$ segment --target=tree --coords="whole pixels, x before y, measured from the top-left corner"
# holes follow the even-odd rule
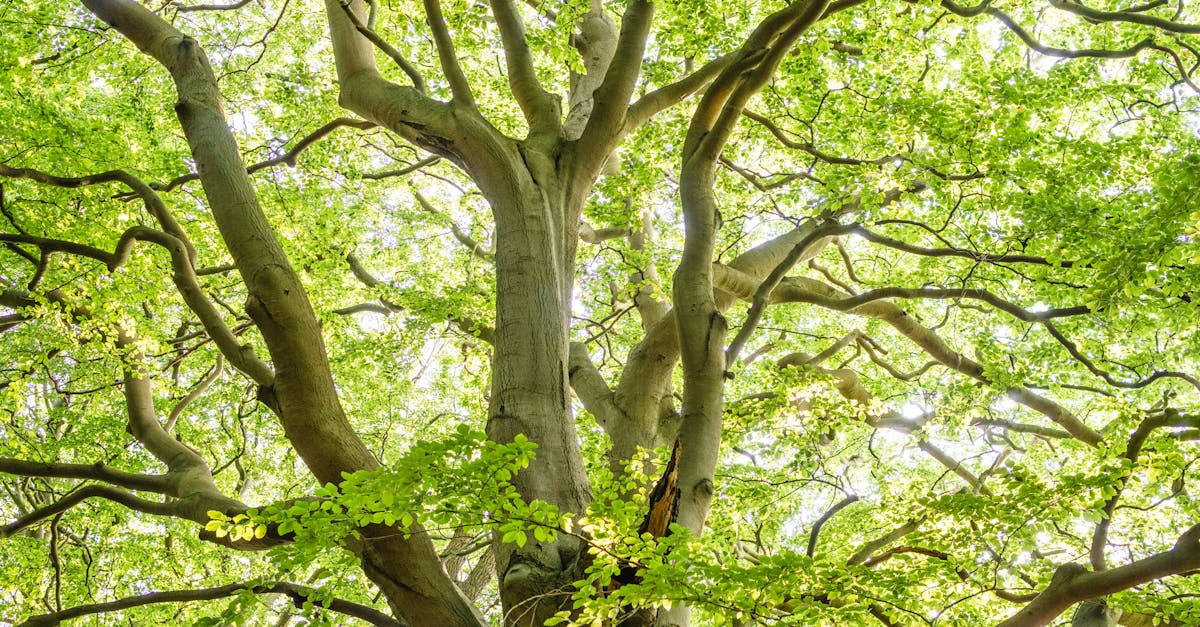
[[[1195,369],[1197,264],[1196,20],[1185,3],[990,3],[802,0],[794,3],[425,1],[142,5],[128,0],[5,4],[0,16],[0,98],[5,104],[0,159],[4,424],[0,429],[6,618],[41,625],[78,617],[205,624],[287,622],[446,625],[1050,624],[1077,603],[1076,620],[1195,623],[1200,527],[1188,480],[1200,429]]]

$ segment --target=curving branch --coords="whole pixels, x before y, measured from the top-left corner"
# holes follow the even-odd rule
[[[34,246],[41,252],[40,263],[44,264],[50,255],[56,253],[63,253],[92,259],[111,267],[114,255],[108,252],[89,245],[70,241],[39,237],[25,234],[16,234],[0,233],[0,242],[14,244],[22,244]]]
[[[778,360],[777,366],[781,368],[802,365],[810,367],[815,373],[833,378],[838,393],[864,407],[871,407],[876,399],[862,383],[858,373],[848,368],[824,368],[816,365],[842,348],[841,342],[856,336],[852,333],[838,343],[814,357],[803,353],[792,353]],[[960,462],[927,440],[919,438],[917,447],[948,470],[958,476],[974,490],[982,494],[990,494],[990,490],[984,485],[981,478],[976,476]],[[889,408],[881,412],[865,415],[865,423],[876,429],[886,429],[910,435],[914,434],[921,430],[928,417],[912,420],[906,419],[893,409]]]
[[[846,561],[848,565],[856,565],[863,564],[883,548],[902,538],[915,532],[928,518],[923,516],[905,522],[876,539],[867,542]]]
[[[441,157],[435,155],[418,161],[402,168],[361,174],[361,178],[368,180],[379,180],[387,178],[403,176],[433,164],[441,160]]]
[[[53,175],[33,168],[14,168],[0,162],[0,176],[26,179],[45,184],[65,188],[77,188],[113,182],[118,182],[123,184],[142,200],[147,210],[167,233],[180,240],[187,249],[189,263],[195,265],[197,253],[187,236],[162,199],[152,187],[131,173],[121,170],[111,170],[81,177],[65,177]]]
[[[726,363],[725,339],[728,327],[715,293],[712,267],[715,256],[720,214],[714,191],[716,163],[747,103],[766,85],[794,43],[823,16],[830,3],[826,0],[798,1],[767,16],[740,46],[735,58],[710,84],[691,118],[682,148],[679,193],[683,217],[684,245],[671,287],[683,382],[680,413],[686,428],[679,429],[678,438],[682,448],[678,469],[680,491],[679,524],[697,534],[701,533],[715,493],[715,470],[719,455],[723,416]],[[689,611],[685,605],[671,610],[665,622],[683,623]]]
[[[856,495],[847,495],[831,507],[815,521],[809,535],[806,551],[806,555],[810,558],[814,556],[816,546],[820,531],[824,524],[840,511],[858,501],[860,497]]]
[[[1006,13],[989,5],[986,1],[974,7],[966,7],[951,0],[942,0],[941,6],[954,14],[965,17],[973,17],[982,13],[995,18],[1001,22],[1030,48],[1043,55],[1069,59],[1086,58],[1117,59],[1134,57],[1142,51],[1154,47],[1153,38],[1146,38],[1125,49],[1067,49],[1050,46],[1041,43]]]
[[[765,116],[746,109],[742,114],[767,129],[780,143],[787,147],[805,152],[820,161],[833,165],[880,165],[900,159],[907,159],[901,154],[897,153],[869,159],[852,158],[830,155],[821,151],[811,141],[798,141],[790,137],[777,125]]]
[[[340,482],[342,473],[377,467],[377,462],[348,421],[332,378],[320,326],[306,291],[261,206],[224,113],[221,94],[210,61],[197,41],[133,0],[83,0],[86,7],[168,71],[178,97],[174,109],[197,166],[207,203],[224,243],[237,266],[247,290],[246,310],[259,329],[278,373],[284,374],[260,386],[260,398],[279,415],[284,431],[302,459],[320,482]],[[333,39],[335,51],[346,52],[345,30],[352,30],[338,5],[327,11],[333,24],[341,15],[342,27]],[[369,43],[354,31],[352,37],[374,55]],[[347,61],[338,58],[339,78],[345,79]],[[243,356],[223,350],[232,364]],[[356,67],[363,80],[371,80],[366,68]],[[403,99],[390,105],[404,106]],[[355,62],[362,60],[351,50]]]
[[[169,3],[174,7],[176,11],[181,13],[207,11],[226,11],[239,9],[249,4],[253,0],[238,0],[230,4],[211,4],[185,5],[175,2]]]
[[[840,299],[827,299],[817,298],[809,302],[831,309],[842,311],[848,311],[875,301],[898,298],[907,299],[956,300],[962,299],[978,300],[986,303],[1022,321],[1029,322],[1043,322],[1056,318],[1086,315],[1093,312],[1089,307],[1083,306],[1049,309],[1041,311],[1030,311],[1022,308],[985,290],[968,288],[913,288],[885,287]]]
[[[859,224],[852,229],[850,233],[873,243],[911,254],[935,258],[956,257],[968,259],[980,263],[996,264],[1001,263],[1018,263],[1047,266],[1059,268],[1071,268],[1076,267],[1076,263],[1072,261],[1051,261],[1045,258],[1036,256],[1019,254],[1001,254],[987,253],[954,247],[940,248],[927,248],[914,245],[876,233]]]
[[[84,244],[20,234],[0,234],[0,242],[36,245],[43,253],[43,259],[51,253],[61,252],[91,258],[105,264],[111,272],[126,263],[137,241],[151,242],[167,250],[171,257],[173,282],[188,308],[197,315],[209,336],[233,365],[261,386],[271,386],[275,376],[271,368],[259,358],[248,344],[242,345],[204,292],[195,271],[195,250],[156,192],[138,178],[119,170],[77,178],[55,176],[35,169],[13,168],[0,164],[0,175],[23,178],[55,186],[71,188],[116,181],[126,184],[145,200],[148,209],[167,230],[162,231],[142,226],[131,227],[122,233],[112,253]]]
[[[346,16],[355,29],[387,56],[407,75],[417,91],[424,94],[427,90],[423,76],[407,59],[401,52],[384,39],[368,24],[364,24],[350,7],[350,3],[346,2],[342,6]]]
[[[992,384],[981,364],[953,350],[933,331],[917,322],[896,304],[886,300],[873,300],[849,309],[841,309],[838,303],[844,300],[836,289],[815,279],[794,276],[782,281],[771,296],[772,302],[830,303],[832,309],[884,321],[911,340],[934,359],[953,370],[986,384]],[[1011,386],[1005,390],[1009,398],[1041,413],[1060,425],[1078,439],[1092,446],[1097,446],[1104,438],[1063,407],[1025,387]],[[759,284],[757,280],[729,266],[714,264],[714,286],[745,300],[752,299]]]
[[[666,85],[648,93],[636,100],[630,107],[625,119],[625,132],[631,132],[644,124],[656,114],[678,103],[702,90],[723,71],[737,56],[733,54],[728,54],[713,59],[700,68],[673,83]]]
[[[151,380],[139,371],[138,364],[143,358],[134,341],[124,330],[118,329],[117,349],[128,351],[129,359],[137,365],[124,365],[123,388],[128,422],[127,431],[152,455],[168,468],[169,495],[177,498],[170,503],[174,514],[197,522],[208,523],[207,511],[215,510],[227,513],[245,511],[246,505],[224,495],[216,485],[207,462],[199,453],[170,435],[159,420],[155,407]]]
[[[1026,433],[1046,438],[1063,439],[1072,437],[1070,433],[1066,431],[1037,425],[1025,424],[1003,419],[978,419],[973,421],[972,424],[980,426],[1000,428],[1009,431],[1020,433]]]
[[[165,431],[170,432],[186,408],[208,390],[220,377],[223,371],[224,359],[222,354],[218,353],[215,364],[207,375],[172,408],[163,427]]]
[[[953,174],[942,171],[932,166],[919,163],[904,153],[895,153],[867,159],[831,155],[818,149],[812,141],[797,141],[766,116],[747,110],[742,114],[764,127],[784,146],[803,151],[819,161],[832,165],[848,165],[852,166],[871,165],[882,165],[892,162],[907,162],[941,179],[949,181],[968,181],[986,177],[987,173],[977,170],[967,174]]]
[[[996,627],[1041,627],[1050,623],[1070,606],[1084,600],[1108,595],[1156,580],[1200,569],[1200,524],[1185,530],[1171,549],[1132,562],[1120,567],[1100,572],[1089,572],[1082,566],[1072,563],[1064,564],[1057,569],[1048,585],[1030,603],[1001,623]]]
[[[594,151],[589,156],[589,164],[582,169],[589,172],[599,168],[599,159],[606,158],[614,143],[619,140],[641,68],[654,11],[654,3],[647,0],[633,0],[622,16],[620,29],[610,62],[603,69],[603,79],[591,95],[593,103],[590,115],[580,137],[581,146],[604,146],[603,150]]]
[[[1200,427],[1200,416],[1183,415],[1172,408],[1146,417],[1130,435],[1123,457],[1131,462],[1135,469],[1143,446],[1151,433],[1155,430],[1168,427],[1185,427],[1196,428]],[[1101,519],[1097,524],[1093,534],[1089,555],[1093,571],[1100,572],[1107,569],[1105,554],[1108,534],[1117,504],[1132,473],[1127,473],[1119,477],[1114,488],[1114,493],[1107,499],[1101,512]]]
[[[169,480],[166,476],[134,473],[118,470],[99,462],[92,464],[83,464],[36,462],[11,458],[0,458],[0,473],[22,476],[66,478],[102,481],[111,485],[133,490],[167,493],[169,489]]]
[[[449,104],[432,99],[415,87],[397,85],[383,78],[375,64],[375,46],[357,30],[347,14],[347,9],[361,21],[364,3],[359,0],[326,0],[326,10],[339,85],[339,100],[343,107],[383,126],[415,145],[462,166],[465,147],[452,139],[462,137],[464,121],[455,116]],[[471,116],[471,123],[478,123],[477,116]]]
[[[1116,378],[1106,371],[1098,367],[1086,356],[1079,350],[1076,344],[1067,338],[1049,321],[1042,321],[1047,330],[1061,345],[1065,347],[1069,354],[1086,367],[1088,371],[1115,387],[1127,389],[1139,389],[1147,386],[1161,378],[1177,378],[1185,381],[1200,391],[1200,381],[1193,376],[1182,372],[1161,370],[1154,372],[1142,379],[1135,381],[1123,381]]]
[[[297,609],[303,609],[306,604],[323,607],[327,610],[362,620],[370,624],[385,627],[405,627],[403,623],[371,607],[338,598],[331,598],[315,589],[287,582],[261,583],[248,582],[208,588],[155,592],[123,598],[115,601],[85,605],[51,613],[30,617],[18,627],[49,627],[57,625],[63,621],[91,615],[115,612],[151,604],[166,603],[180,603],[211,600],[233,596],[247,590],[256,594],[281,594],[287,596]]]
[[[568,369],[568,378],[572,388],[586,409],[592,414],[603,429],[608,432],[618,427],[620,412],[614,401],[614,394],[587,353],[585,345],[579,342],[571,342]]]
[[[1181,34],[1200,34],[1200,25],[1182,23],[1149,15],[1130,9],[1115,11],[1107,11],[1095,9],[1073,0],[1050,0],[1050,4],[1060,10],[1074,14],[1093,22],[1122,22],[1143,25],[1167,32]]]
[[[668,307],[662,294],[662,283],[656,263],[648,257],[645,266],[629,276],[630,285],[634,290],[633,301],[640,315],[643,332],[648,332],[667,315]],[[629,229],[627,237],[630,248],[637,251],[646,251],[648,243],[654,242],[657,236],[653,226],[652,211],[649,207],[642,207],[640,227]],[[626,199],[627,206],[632,207],[632,197]]]
[[[790,271],[806,250],[822,239],[849,232],[850,225],[827,224],[818,227],[812,231],[803,239],[797,242],[787,254],[757,287],[751,300],[751,305],[741,328],[727,348],[725,359],[727,364],[735,363],[739,354],[749,338],[757,328],[758,323],[768,303],[768,299],[786,273]]]
[[[7,538],[40,521],[66,511],[90,498],[102,498],[115,502],[135,511],[160,516],[179,516],[183,513],[173,504],[146,500],[112,486],[96,485],[87,485],[74,491],[55,502],[37,509],[0,528],[0,539]],[[198,522],[207,522],[208,518],[205,514]]]
[[[918,378],[930,369],[941,364],[936,361],[927,361],[915,370],[908,372],[903,372],[877,354],[882,350],[870,337],[863,335],[857,341],[858,345],[867,353],[869,360],[883,369],[892,377],[900,381],[911,381]]]
[[[12,314],[0,316],[0,332],[5,332],[13,329],[28,321],[27,317],[18,313],[16,314]]]
[[[798,300],[840,311],[850,311],[874,301],[897,298],[922,299],[970,299],[982,301],[1023,321],[1030,322],[1043,322],[1054,318],[1083,315],[1091,312],[1090,308],[1083,306],[1053,309],[1035,312],[1026,310],[985,290],[966,288],[947,289],[886,287],[839,299],[825,298],[811,294]],[[754,332],[766,306],[770,303],[771,295],[799,258],[804,249],[818,239],[855,232],[860,226],[832,224],[819,227],[805,240],[797,244],[789,254],[757,287],[751,300],[751,306],[742,327],[727,349],[726,363],[733,363],[750,336]]]
[[[494,329],[490,326],[470,318],[452,313],[445,319],[463,332],[490,344],[493,343]],[[336,310],[335,313],[345,315],[361,312],[370,312],[388,314],[404,310],[403,306],[381,297],[380,304],[366,303]],[[366,286],[374,290],[386,285],[384,281],[376,277],[366,268],[356,254],[350,253],[347,257],[347,261],[355,277]]]
[[[515,0],[492,0],[490,4],[500,32],[502,45],[504,49],[508,81],[512,95],[519,105],[532,132],[556,132],[559,125],[560,107],[557,101],[541,84],[537,77],[529,47],[525,37],[525,27]]]
[[[423,0],[424,7],[427,15],[427,23],[430,29],[443,73],[449,84],[453,99],[471,107],[475,106],[474,96],[458,58],[447,24],[442,12],[440,0]]]
[[[580,222],[579,237],[581,241],[592,244],[598,244],[610,240],[630,236],[630,229],[618,227],[603,227],[598,229],[584,221]]]
[[[925,547],[905,545],[889,549],[865,561],[862,565],[872,567],[889,560],[893,557],[904,554],[916,554],[940,560],[953,565],[953,558],[949,553],[942,551]],[[987,590],[999,598],[1015,603],[1027,603],[1037,595],[1033,593],[1015,593],[1009,590],[992,587]],[[970,572],[961,566],[955,566],[955,574],[964,582],[971,582]]]
[[[132,227],[123,234],[113,254],[113,258],[109,265],[111,269],[123,264],[128,258],[136,241],[146,241],[156,244],[169,252],[172,260],[172,278],[177,290],[190,310],[196,314],[209,337],[232,365],[260,386],[269,387],[274,384],[275,374],[271,367],[259,358],[251,346],[240,342],[238,337],[225,323],[221,314],[205,294],[192,265],[185,256],[182,242],[169,234],[144,227]]]
[[[384,315],[389,315],[396,312],[397,310],[386,306],[380,303],[367,302],[335,309],[332,312],[339,315],[353,315],[359,313],[374,313]]]
[[[830,4],[825,0],[814,0],[809,2],[796,2],[772,14],[762,21],[746,40],[738,52],[736,60],[724,68],[711,84],[692,119],[684,146],[683,160],[685,165],[693,158],[701,158],[708,168],[715,163],[750,98],[764,86],[796,39],[824,16]]]
[[[426,212],[439,217],[444,217],[450,224],[452,235],[476,257],[491,263],[495,262],[495,253],[485,248],[458,226],[458,224],[434,207],[420,192],[413,188],[411,191],[418,203]]]
[[[918,448],[932,457],[965,482],[976,492],[986,495],[991,495],[991,492],[978,476],[972,473],[959,461],[955,459],[940,448],[926,440],[918,440]]]
[[[908,546],[906,545],[892,548],[865,561],[863,565],[869,567],[873,567],[898,555],[907,554],[915,554],[922,555],[950,563],[954,560],[949,553],[943,551],[917,546]],[[956,574],[964,581],[969,580],[969,571],[958,565],[955,569]]]
[[[317,142],[325,138],[335,130],[342,127],[364,130],[376,127],[376,123],[347,117],[339,117],[325,124],[299,140],[288,150],[279,156],[255,163],[246,167],[246,173],[252,174],[261,170],[281,165],[296,167],[300,154]],[[152,184],[153,189],[163,192],[170,191],[186,183],[200,179],[200,174],[195,172],[178,176],[163,184]]]
[[[127,261],[136,241],[147,241],[166,248],[172,255],[173,279],[177,289],[186,304],[198,317],[207,334],[226,358],[259,385],[270,385],[274,377],[271,368],[259,358],[249,345],[240,344],[237,335],[225,323],[220,313],[205,295],[190,264],[186,259],[182,244],[170,235],[144,226],[129,228],[120,238],[113,253],[93,249],[96,254],[86,255],[105,263],[111,270],[119,267]],[[20,309],[36,306],[40,302],[34,295],[22,291],[9,289],[0,298],[0,304]],[[70,309],[73,315],[86,316],[90,314],[84,309],[62,303]],[[55,291],[41,296],[52,301],[61,303],[61,297]],[[77,247],[91,248],[73,243]]]

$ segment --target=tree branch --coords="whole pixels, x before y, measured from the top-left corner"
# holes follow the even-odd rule
[[[422,75],[407,59],[401,52],[381,37],[371,26],[364,24],[350,7],[350,3],[346,2],[342,6],[345,14],[357,31],[383,52],[387,56],[408,76],[416,90],[423,94],[427,92],[426,84]]]
[[[1142,448],[1150,434],[1155,430],[1167,427],[1200,427],[1200,417],[1183,415],[1175,410],[1170,409],[1145,417],[1129,437],[1123,457],[1131,462],[1132,468],[1136,468]],[[1101,512],[1101,518],[1095,528],[1090,548],[1089,555],[1093,571],[1100,572],[1107,569],[1105,550],[1107,546],[1108,531],[1111,525],[1117,504],[1130,477],[1134,473],[1130,472],[1120,476],[1117,480],[1113,494],[1107,499]]]
[[[99,462],[92,464],[81,464],[38,462],[8,458],[0,458],[0,472],[20,476],[67,478],[102,481],[126,489],[164,493],[169,492],[169,480],[166,476],[134,473],[118,470]]]
[[[537,78],[528,44],[525,38],[525,28],[515,0],[491,0],[490,4],[499,29],[505,56],[508,82],[513,96],[521,109],[532,133],[555,133],[560,123],[560,107],[555,98],[545,90]]]
[[[1002,419],[976,419],[971,424],[990,427],[998,427],[1009,431],[1021,433],[1027,433],[1048,438],[1063,439],[1072,437],[1070,433],[1063,430],[1050,428],[1037,425],[1026,424]]]
[[[440,0],[423,0],[429,26],[442,70],[450,86],[453,100],[457,101],[474,108],[475,102],[472,91],[457,57],[454,45],[445,19],[442,13]]]
[[[866,543],[847,560],[847,565],[856,565],[864,563],[881,549],[905,536],[915,532],[925,521],[926,517],[920,517],[906,522],[878,538]]]
[[[996,254],[951,247],[945,248],[928,248],[916,246],[900,240],[877,234],[860,225],[856,225],[851,233],[873,243],[915,255],[938,258],[947,257],[959,257],[982,263],[1018,263],[1038,265],[1060,268],[1073,268],[1077,265],[1072,261],[1051,261],[1042,257],[1018,254]]]
[[[161,516],[177,516],[181,515],[176,506],[172,504],[149,501],[135,496],[130,493],[111,486],[95,485],[88,485],[78,489],[55,502],[37,509],[0,528],[0,539],[7,538],[40,521],[49,518],[67,510],[90,498],[102,498],[112,501],[139,512]],[[207,516],[202,520],[196,522],[207,522]]]
[[[171,2],[170,4],[175,7],[176,11],[183,13],[189,12],[212,11],[226,11],[239,9],[249,4],[253,0],[238,0],[230,4],[211,4],[189,5],[184,5],[177,2]]]
[[[489,344],[493,343],[494,329],[488,325],[460,315],[454,314],[445,318],[462,331]],[[368,287],[377,289],[386,283],[370,273],[355,254],[347,254],[347,260],[355,277]],[[372,311],[378,313],[390,313],[405,310],[403,306],[381,297],[382,307],[377,307],[370,303],[337,310],[336,313],[345,314],[354,313],[360,311]]]
[[[627,417],[634,421],[657,419],[661,404],[670,390],[672,373],[680,355],[680,338],[676,325],[677,313],[674,309],[657,312],[641,342],[631,350],[615,390],[615,401]],[[759,280],[767,275],[799,241],[806,238],[817,225],[815,221],[807,221],[794,229],[760,244],[739,255],[728,263],[730,267]],[[718,310],[725,311],[739,299],[733,292],[725,291],[717,284],[716,305]],[[816,255],[829,240],[821,238],[802,254],[799,261],[805,261]],[[653,433],[658,429],[655,425],[630,425],[635,428],[619,430],[614,437],[614,452],[618,447],[617,436],[628,431],[636,432],[643,429]],[[630,441],[626,447],[630,456],[638,445]]]
[[[861,499],[856,495],[848,495],[839,501],[817,519],[814,524],[810,532],[806,551],[806,555],[810,558],[814,556],[816,545],[820,531],[826,522],[844,508],[856,502]]]
[[[451,219],[447,217],[446,219],[450,223],[452,235],[471,252],[474,256],[490,263],[494,263],[495,259],[495,253],[485,248],[464,231]],[[418,191],[414,188],[412,192],[419,205],[427,212],[435,216],[443,217],[444,215],[439,211]]]
[[[339,117],[329,122],[297,141],[293,147],[279,156],[252,164],[245,169],[249,175],[264,169],[284,164],[290,167],[295,167],[302,152],[334,131],[339,128],[346,127],[364,130],[376,127],[376,123],[345,117]],[[159,191],[170,191],[190,181],[199,180],[199,173],[193,172],[178,176],[163,184],[155,184],[154,187]]]
[[[850,225],[828,224],[817,227],[795,245],[758,286],[751,300],[751,305],[741,328],[726,350],[726,364],[733,364],[747,341],[756,329],[770,296],[784,276],[795,264],[806,250],[819,240],[849,232]]]
[[[1185,381],[1200,391],[1200,381],[1194,377],[1185,373],[1174,371],[1159,370],[1142,379],[1135,381],[1123,381],[1115,378],[1110,373],[1099,368],[1087,357],[1081,352],[1076,344],[1067,338],[1049,321],[1042,321],[1044,326],[1054,339],[1064,346],[1070,355],[1086,367],[1088,371],[1115,387],[1127,389],[1139,389],[1147,386],[1161,378],[1177,378]]]
[[[195,265],[197,254],[182,228],[175,219],[158,193],[142,180],[130,173],[122,170],[113,170],[81,177],[64,177],[53,175],[32,168],[12,168],[0,162],[0,176],[27,179],[53,186],[67,188],[77,188],[112,182],[122,183],[141,199],[150,214],[159,224],[163,230],[181,241],[187,249],[189,264]]]
[[[248,590],[256,594],[282,594],[288,596],[297,609],[301,609],[308,602],[334,612],[355,618],[383,627],[406,627],[403,623],[373,608],[338,598],[330,599],[314,589],[288,582],[260,583],[247,582],[209,588],[155,592],[125,598],[110,602],[90,604],[42,615],[34,616],[21,623],[18,627],[52,627],[63,621],[86,616],[113,612],[156,603],[179,603],[211,600],[229,597]]]
[[[127,262],[137,241],[147,241],[163,248],[171,255],[172,279],[178,292],[188,307],[199,319],[207,334],[230,362],[259,385],[270,386],[274,379],[274,374],[269,366],[259,358],[251,347],[240,343],[236,335],[225,323],[220,313],[205,294],[197,276],[185,242],[170,234],[143,226],[134,226],[122,233],[112,253],[78,243],[14,234],[0,234],[0,241],[17,241],[36,245],[45,252],[66,252],[91,258],[104,263],[111,272]]]
[[[232,365],[260,386],[269,387],[274,383],[276,373],[256,353],[249,344],[242,344],[234,333],[225,323],[221,314],[206,296],[192,265],[186,257],[182,242],[169,234],[144,227],[132,227],[124,233],[118,243],[110,264],[110,270],[122,264],[128,259],[135,241],[147,241],[158,245],[167,250],[172,260],[172,278],[177,290],[190,310],[195,313],[210,338]]]
[[[1000,21],[1030,48],[1043,55],[1069,59],[1084,58],[1116,59],[1134,57],[1143,50],[1154,47],[1153,38],[1146,38],[1127,48],[1114,50],[1106,49],[1067,49],[1054,47],[1043,44],[1031,35],[1005,12],[990,6],[986,1],[975,7],[964,7],[951,0],[942,0],[941,6],[955,14],[966,17],[973,17],[981,13],[994,17]]]
[[[209,373],[172,408],[163,427],[166,432],[171,432],[178,419],[186,408],[208,390],[220,377],[223,371],[224,358],[222,354],[218,353],[216,362]]]
[[[816,365],[835,352],[828,349],[815,357],[811,357],[803,353],[793,353],[778,360],[777,364],[780,368],[803,365],[810,367],[814,372],[836,379],[835,387],[838,393],[864,407],[871,407],[875,405],[875,398],[862,383],[859,374],[852,369],[844,368],[828,369]],[[974,490],[983,494],[990,494],[989,489],[961,463],[927,440],[920,439],[917,447],[938,462],[951,472],[958,476]],[[888,429],[906,434],[912,434],[921,430],[928,417],[915,420],[906,419],[893,409],[889,408],[883,411],[868,413],[865,418],[866,423],[876,429]],[[841,348],[836,343],[831,349]]]
[[[1044,322],[1053,318],[1082,315],[1092,312],[1089,307],[1080,306],[1033,312],[1021,308],[985,290],[965,288],[951,289],[886,287],[841,299],[816,298],[803,301],[840,311],[850,311],[868,303],[884,299],[900,298],[947,299],[955,300],[964,298],[982,301],[1023,321],[1030,322]],[[755,330],[765,308],[769,304],[772,293],[786,274],[793,266],[805,247],[820,238],[855,232],[859,227],[855,225],[827,225],[817,228],[808,239],[799,243],[793,250],[757,287],[744,323],[727,350],[727,363],[733,363],[749,337]]]
[[[1050,0],[1050,4],[1060,10],[1080,16],[1090,21],[1103,22],[1123,22],[1144,25],[1168,32],[1183,34],[1200,34],[1200,25],[1180,23],[1170,20],[1148,15],[1128,9],[1120,11],[1105,11],[1092,8],[1071,0]]]
[[[656,114],[678,103],[703,89],[735,59],[736,55],[732,53],[713,59],[697,70],[673,83],[657,89],[641,97],[631,105],[625,119],[625,132],[628,133],[644,124]]]
[[[929,355],[947,367],[984,383],[991,384],[991,380],[985,377],[983,365],[949,348],[937,334],[917,322],[901,308],[887,300],[875,300],[845,311],[850,313],[882,320],[910,339]],[[1085,443],[1096,447],[1102,440],[1102,436],[1060,405],[1024,387],[1013,386],[1006,389],[1009,398],[1045,415]],[[841,295],[834,288],[814,279],[803,277],[790,277],[779,285],[772,295],[772,302],[839,302]],[[746,300],[752,299],[759,282],[730,267],[716,264],[714,268],[715,286]],[[835,304],[834,310],[844,311]]]
[[[1104,596],[1173,575],[1183,574],[1200,568],[1200,524],[1190,528],[1182,534],[1172,549],[1151,555],[1117,568],[1100,572],[1088,572],[1079,564],[1067,563],[1057,569],[1049,585],[1026,606],[996,627],[1041,627],[1050,623],[1071,605],[1087,599]]]
[[[568,367],[568,376],[570,384],[584,406],[597,420],[601,427],[608,431],[619,427],[620,411],[613,402],[614,394],[588,355],[586,348],[582,343],[572,342],[570,346],[570,359]]]
[[[92,259],[109,266],[114,255],[103,250],[84,244],[63,240],[20,234],[14,234],[0,233],[0,242],[31,245],[37,247],[42,254],[43,261],[52,253],[64,253]]]
[[[613,227],[606,227],[597,229],[589,224],[585,221],[581,221],[580,225],[579,234],[580,240],[592,244],[598,244],[608,240],[624,237],[630,234],[629,228]]]
[[[1085,315],[1092,312],[1088,306],[1077,306],[1036,311],[1026,310],[985,290],[968,288],[913,288],[885,287],[840,299],[816,299],[806,302],[841,311],[849,311],[875,301],[897,298],[912,299],[953,300],[966,299],[982,301],[1020,320],[1027,322],[1043,322],[1055,318]]]
[[[361,22],[362,0],[352,0],[344,5],[342,0],[326,0],[326,13],[329,24],[339,85],[339,101],[342,106],[393,131],[406,140],[434,154],[447,158],[461,166],[464,161],[454,138],[460,137],[462,130],[460,121],[456,119],[449,105],[429,98],[415,87],[400,86],[386,80],[380,75],[375,63],[373,44],[360,33],[346,14],[346,10],[352,11]]]
[[[399,169],[391,170],[387,170],[362,174],[361,178],[369,180],[380,180],[386,178],[403,176],[438,162],[442,158],[437,156],[431,156]]]
[[[591,114],[580,137],[580,145],[585,146],[600,146],[604,148],[592,152],[590,163],[580,169],[589,172],[599,168],[600,159],[606,158],[620,134],[640,71],[654,11],[654,4],[647,0],[633,0],[625,11],[612,60],[607,66],[603,80],[592,94],[593,104]]]

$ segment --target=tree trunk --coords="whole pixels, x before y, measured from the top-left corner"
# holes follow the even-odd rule
[[[558,507],[562,512],[583,513],[591,498],[574,426],[568,384],[569,328],[574,262],[578,225],[578,204],[565,201],[557,175],[547,166],[554,161],[528,144],[515,144],[509,171],[499,178],[504,184],[484,190],[496,219],[497,310],[490,405],[487,432],[490,438],[504,444],[520,433],[538,445],[533,463],[514,478],[514,485],[526,500],[541,499]],[[561,533],[553,542],[539,542],[531,538],[524,547],[498,543],[496,560],[506,625],[539,625],[569,602],[572,582],[578,579],[586,548],[578,538]]]

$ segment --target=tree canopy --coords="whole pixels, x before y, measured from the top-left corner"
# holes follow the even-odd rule
[[[912,1],[490,0],[240,0],[230,3],[1,0],[0,13],[0,622],[105,624],[644,625],[1183,625],[1200,623],[1200,504],[1192,497],[1200,429],[1200,241],[1199,10],[1183,0]]]

